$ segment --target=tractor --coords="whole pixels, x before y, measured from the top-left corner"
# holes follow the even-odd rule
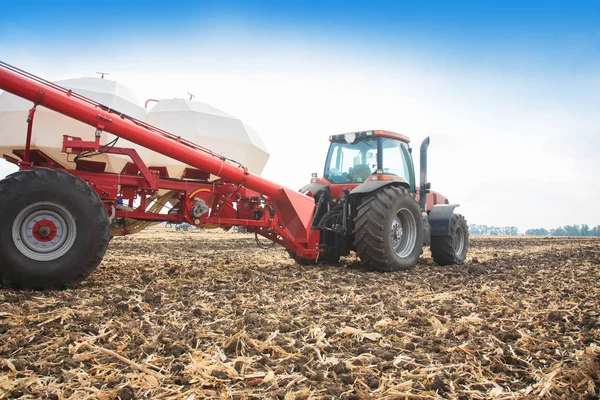
[[[421,254],[423,246],[430,246],[433,259],[438,265],[461,264],[465,262],[468,246],[468,227],[464,216],[452,212],[458,205],[449,203],[447,198],[431,190],[427,178],[427,151],[430,141],[429,137],[424,140],[420,149],[421,170],[420,184],[417,188],[409,138],[404,135],[384,130],[372,130],[330,136],[330,145],[325,164],[323,177],[313,176],[310,183],[301,188],[301,192],[315,198],[316,208],[311,228],[321,231],[321,252],[317,260],[304,259],[290,252],[290,256],[300,263],[324,262],[334,263],[353,249],[363,263],[381,271],[405,270],[416,265]]]

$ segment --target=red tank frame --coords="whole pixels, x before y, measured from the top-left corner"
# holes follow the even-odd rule
[[[20,160],[5,154],[5,159],[18,165],[21,170],[41,167],[63,169],[87,182],[107,205],[107,211],[114,217],[155,221],[186,222],[195,225],[217,225],[227,229],[233,226],[243,226],[281,245],[306,259],[316,259],[319,252],[319,231],[311,229],[315,203],[313,198],[277,184],[251,173],[243,166],[214,153],[209,150],[145,123],[120,113],[66,89],[4,63],[0,62],[0,89],[33,102],[27,121],[25,149],[12,151]],[[121,173],[104,173],[101,163],[88,164],[90,170],[66,168],[39,150],[30,148],[32,129],[37,106],[42,106],[89,125],[95,129],[95,141],[88,141],[64,135],[62,147],[65,154],[79,155],[84,152],[101,152],[129,156],[132,160]],[[103,132],[107,132],[174,159],[197,169],[188,169],[181,179],[168,178],[165,167],[148,167],[134,149],[100,146],[100,140]],[[180,192],[181,211],[177,214],[154,214],[146,211],[146,199],[160,190],[175,190]],[[190,208],[199,197],[211,207],[211,212],[194,219]],[[114,209],[118,199],[128,201],[131,207],[136,196],[140,198],[140,205],[133,211]],[[206,181],[211,174],[220,178],[215,181]]]

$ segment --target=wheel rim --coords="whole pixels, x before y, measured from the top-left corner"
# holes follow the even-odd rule
[[[464,247],[464,235],[462,227],[458,226],[454,235],[453,240],[453,245],[455,254],[458,255],[462,254]]]
[[[411,254],[415,246],[417,235],[417,231],[416,222],[414,217],[410,210],[403,208],[398,211],[392,220],[391,229],[392,246],[396,254],[400,257],[404,258]]]
[[[76,237],[76,221],[70,212],[61,205],[50,202],[38,202],[28,206],[19,213],[13,222],[12,235],[15,245],[22,254],[35,261],[49,261],[57,259],[67,253],[74,244]]]

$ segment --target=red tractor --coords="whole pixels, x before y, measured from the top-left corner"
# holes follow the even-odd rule
[[[385,131],[368,131],[332,136],[323,178],[314,177],[299,193],[251,173],[245,166],[198,145],[0,61],[0,89],[32,102],[27,120],[23,122],[23,145],[2,156],[21,169],[0,182],[0,280],[5,286],[30,289],[58,289],[74,285],[87,277],[101,262],[112,236],[134,234],[155,223],[188,224],[195,227],[229,229],[238,226],[281,245],[300,263],[333,262],[355,250],[362,262],[382,271],[391,271],[409,268],[417,263],[423,245],[430,245],[434,260],[439,264],[459,264],[465,261],[468,244],[468,232],[465,220],[443,196],[430,191],[426,178],[426,157],[429,138],[421,145],[421,183],[417,189],[409,141],[405,136]],[[54,156],[32,140],[36,107],[45,107],[91,127],[84,138],[66,135],[52,138],[63,151]],[[149,165],[134,148],[116,146],[119,138],[177,160],[186,166],[181,176],[168,176],[163,165]],[[129,160],[122,170],[108,170],[102,157],[121,156]],[[101,144],[107,132],[118,137],[109,143]]]
[[[465,262],[468,246],[468,227],[464,216],[452,213],[458,205],[449,203],[447,198],[430,190],[430,184],[426,182],[428,137],[421,145],[421,182],[417,188],[409,138],[400,134],[383,130],[372,130],[330,136],[330,146],[322,179],[314,175],[310,183],[304,186],[300,191],[315,198],[316,206],[312,228],[321,231],[321,252],[317,261],[334,262],[354,250],[362,262],[382,271],[404,270],[416,265],[423,247],[429,245],[434,261],[440,265],[461,264]],[[290,253],[297,262],[305,263],[310,261]]]

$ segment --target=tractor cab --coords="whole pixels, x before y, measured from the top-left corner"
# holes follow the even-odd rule
[[[330,136],[331,143],[327,157],[323,177],[329,184],[343,184],[350,188],[371,180],[392,180],[405,182],[413,192],[415,188],[415,176],[409,143],[409,138],[403,135],[383,130],[374,130],[359,132],[349,133]]]
[[[358,199],[362,196],[389,185],[405,187],[419,202],[422,209],[428,212],[437,204],[448,204],[447,198],[439,193],[431,190],[426,180],[428,137],[421,145],[420,151],[421,165],[421,182],[417,185],[410,140],[407,136],[386,130],[372,130],[333,135],[329,137],[330,145],[325,164],[323,177],[318,177],[314,173],[311,182],[303,187],[300,191],[318,197],[319,191],[326,187],[333,198],[342,199],[346,189],[351,198]],[[422,198],[421,193],[428,194]]]

